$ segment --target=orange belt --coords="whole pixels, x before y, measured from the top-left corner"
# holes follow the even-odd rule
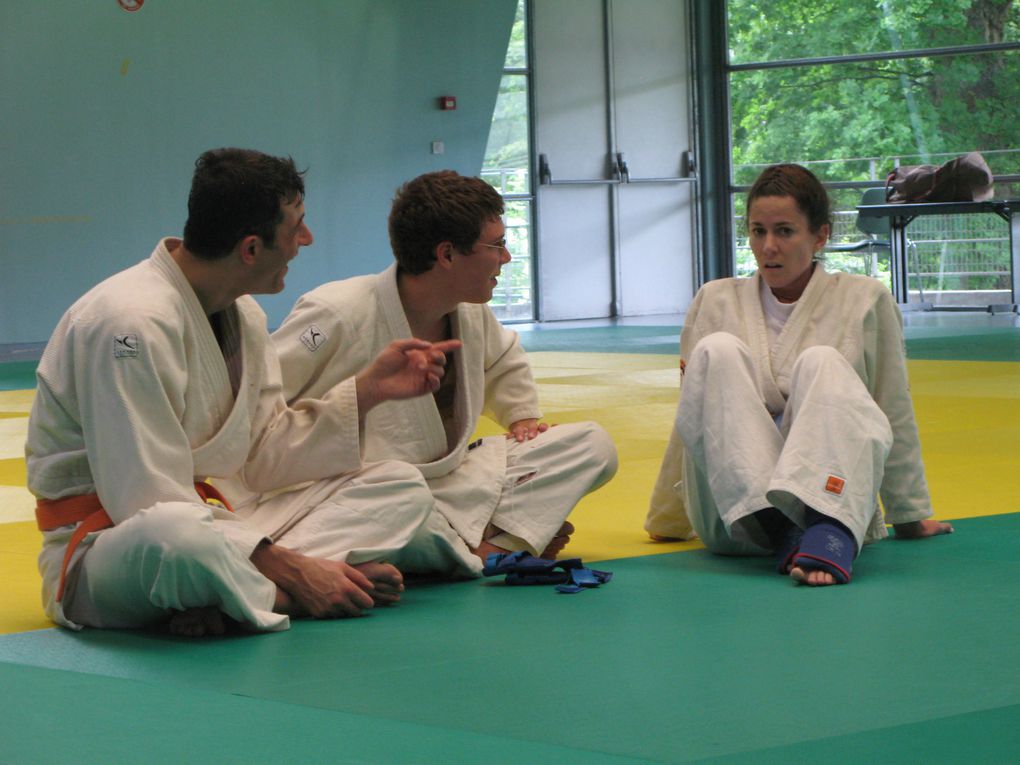
[[[87,534],[114,526],[114,524],[102,506],[97,494],[83,494],[55,500],[37,499],[36,514],[38,528],[42,531],[50,531],[63,526],[79,523],[68,544],[62,564],[57,600],[61,600],[63,595],[67,568],[75,550]],[[233,508],[217,489],[210,484],[202,482],[196,482],[193,487],[204,502],[212,500],[221,504],[228,510],[233,512]]]

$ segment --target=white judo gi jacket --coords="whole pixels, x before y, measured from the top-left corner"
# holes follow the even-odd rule
[[[887,522],[897,524],[926,519],[933,516],[907,377],[901,316],[889,291],[879,281],[863,276],[826,272],[818,263],[808,285],[771,350],[760,295],[760,277],[717,279],[702,286],[686,314],[681,337],[681,359],[689,358],[695,346],[704,337],[715,332],[728,332],[743,341],[751,351],[766,409],[775,416],[783,412],[789,392],[790,375],[797,357],[807,348],[819,345],[832,346],[848,361],[890,423],[894,439],[879,492]],[[684,502],[684,445],[674,428],[654,490],[644,528],[651,533],[666,537],[689,538],[693,532]],[[867,535],[869,541],[888,535],[876,502],[876,513]]]
[[[267,333],[265,315],[252,297],[241,297],[230,310],[236,312],[244,362],[236,401],[223,355],[197,296],[168,251],[167,240],[160,241],[150,258],[102,282],[77,301],[60,320],[38,366],[38,390],[30,419],[26,451],[29,490],[39,498],[54,499],[95,492],[115,525],[158,502],[201,502],[193,484],[208,477],[234,477],[253,491],[267,491],[358,469],[361,465],[358,413],[353,380],[323,393],[322,400],[298,402],[290,409],[283,398],[278,363]],[[40,562],[47,616],[72,628],[56,599],[62,557],[74,527],[67,526],[45,533]],[[215,526],[246,560],[264,537],[228,511],[214,507]],[[91,536],[77,549],[76,561],[88,547]]]
[[[478,545],[500,497],[507,464],[507,442],[503,436],[487,438],[485,448],[468,451],[481,414],[485,413],[505,428],[518,420],[540,417],[537,392],[527,359],[516,333],[503,327],[486,305],[460,303],[451,317],[452,337],[462,340],[464,346],[454,354],[457,378],[455,404],[456,442],[451,448],[434,396],[382,403],[366,414],[364,429],[364,460],[398,460],[414,464],[428,481],[454,482],[459,501],[439,508],[452,527],[472,548]],[[398,292],[396,263],[381,273],[327,283],[301,297],[284,323],[273,335],[281,363],[285,397],[290,400],[316,396],[366,367],[391,341],[412,336]],[[471,469],[454,473],[468,458]]]

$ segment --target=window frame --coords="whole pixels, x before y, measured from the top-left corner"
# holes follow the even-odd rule
[[[697,116],[699,139],[698,161],[702,169],[701,251],[699,255],[698,285],[713,279],[734,275],[736,267],[736,251],[733,224],[733,195],[747,192],[749,185],[733,183],[730,77],[735,72],[881,61],[966,55],[1020,50],[1020,41],[976,44],[774,60],[731,63],[729,59],[729,0],[691,0],[695,57]],[[874,181],[826,181],[823,185],[830,189],[862,189],[875,186]],[[1020,182],[1020,173],[994,176],[995,183]]]

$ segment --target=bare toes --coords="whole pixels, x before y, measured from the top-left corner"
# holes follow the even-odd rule
[[[194,608],[174,613],[171,617],[168,626],[171,634],[184,637],[201,637],[207,635],[222,635],[226,631],[223,616],[217,607],[208,607]]]
[[[836,584],[834,576],[828,572],[816,569],[806,570],[798,566],[794,566],[790,571],[790,575],[796,582],[810,586],[827,586]]]
[[[657,534],[653,533],[649,533],[649,537],[654,541],[659,542],[679,542],[684,541],[682,538],[662,535]]]
[[[367,562],[353,566],[371,581],[374,587],[370,595],[376,605],[388,605],[398,602],[404,589],[403,577],[399,570],[390,564],[378,562]]]
[[[540,553],[539,557],[548,560],[554,560],[559,554],[569,543],[572,534],[576,528],[568,521],[564,521],[557,533],[550,541],[544,550]]]

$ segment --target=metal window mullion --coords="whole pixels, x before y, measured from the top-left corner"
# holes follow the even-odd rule
[[[608,149],[606,160],[612,170],[617,150],[616,133],[616,114],[613,12],[612,0],[603,0],[604,59],[606,82],[606,110]],[[620,233],[619,198],[618,184],[612,183],[609,187],[610,266],[611,293],[610,317],[620,316],[621,308],[622,275],[620,253],[622,245]],[[614,176],[610,171],[610,179]]]
[[[540,217],[534,180],[537,176],[537,154],[535,150],[536,127],[535,122],[535,96],[533,64],[534,60],[533,39],[533,0],[525,0],[525,42],[528,120],[527,118],[528,142],[528,162],[530,170],[528,174],[528,193],[527,198],[530,208],[530,229],[529,233],[532,310],[532,320],[542,320],[539,315],[540,297],[540,286],[538,277],[540,254]]]
[[[698,162],[699,192],[699,231],[698,286],[713,279],[734,275],[736,263],[732,204],[729,189],[732,184],[732,166],[730,142],[730,98],[727,71],[727,4],[718,0],[690,0],[692,8],[692,34],[695,65],[693,71],[697,90],[695,114],[695,130]]]
[[[897,59],[929,58],[959,55],[972,55],[993,52],[1020,50],[1020,42],[1005,42],[974,45],[952,46],[923,49],[914,49],[903,51],[892,51],[780,60],[751,62],[726,65],[727,72],[732,72],[835,64],[864,63]]]

